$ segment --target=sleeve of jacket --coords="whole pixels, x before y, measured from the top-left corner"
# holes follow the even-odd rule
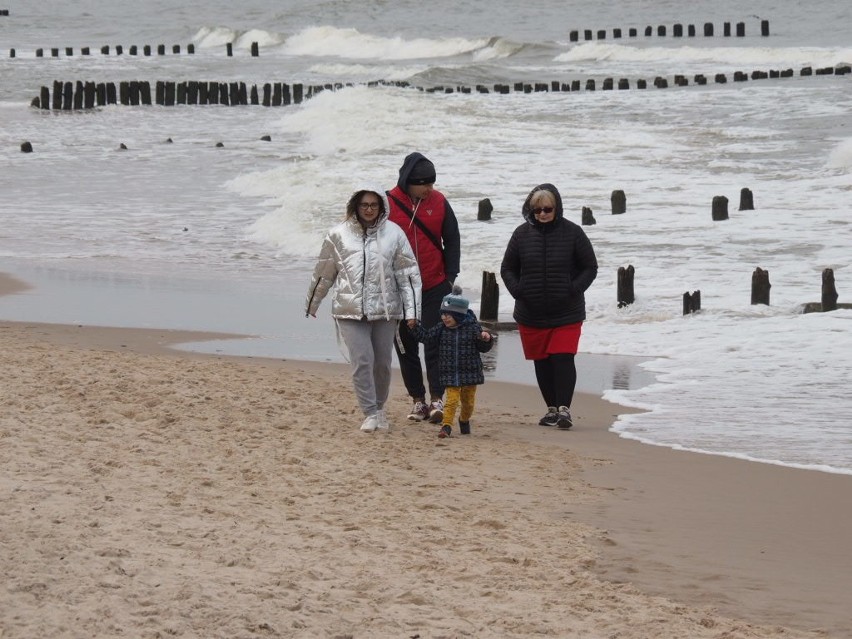
[[[395,223],[389,223],[396,237],[396,244],[397,248],[395,252],[393,267],[394,274],[403,304],[404,319],[418,319],[421,315],[421,306],[422,284],[419,267],[416,258],[405,234]]]
[[[477,337],[475,344],[477,351],[481,353],[489,352],[492,349],[494,341],[493,334],[492,335],[492,339],[488,341],[481,339],[481,333],[484,331],[478,321],[475,325],[476,332],[475,333]]]
[[[449,280],[454,281],[460,272],[460,234],[457,219],[449,202],[445,198],[445,213],[442,228],[442,239],[444,250],[444,269]]]
[[[306,316],[316,314],[321,303],[335,282],[338,272],[335,246],[329,233],[324,239],[308,290],[306,298]]]
[[[520,295],[520,255],[518,246],[517,229],[512,235],[507,245],[501,264],[501,277],[509,293],[517,300]]]
[[[585,292],[591,285],[596,277],[598,269],[598,265],[595,253],[590,240],[582,228],[578,228],[574,251],[576,268],[578,269],[577,275],[573,279],[574,285],[578,292]]]

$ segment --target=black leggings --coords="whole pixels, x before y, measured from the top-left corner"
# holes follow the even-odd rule
[[[534,360],[535,372],[538,385],[543,398],[548,407],[557,407],[564,406],[570,408],[575,390],[577,376],[575,362],[575,355],[570,353],[558,353],[539,360]]]
[[[406,320],[399,322],[399,337],[403,347],[395,340],[394,344],[398,358],[402,377],[408,393],[413,399],[426,399],[426,388],[424,387],[423,370],[419,353],[419,344],[408,329]],[[441,321],[440,310],[443,297],[452,292],[452,286],[448,281],[422,292],[421,315],[422,326],[427,330]],[[438,343],[434,340],[424,347],[424,358],[430,398],[441,398],[445,390],[440,382],[438,368]]]

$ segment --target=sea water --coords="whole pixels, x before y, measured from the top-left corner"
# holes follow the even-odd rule
[[[437,164],[438,183],[458,214],[463,243],[460,283],[477,308],[483,271],[496,272],[527,192],[539,182],[554,182],[562,192],[566,216],[579,223],[582,207],[591,208],[597,224],[585,226],[600,261],[599,276],[587,293],[588,318],[580,346],[584,353],[641,360],[642,383],[611,383],[604,397],[648,411],[619,418],[614,430],[647,443],[852,474],[852,311],[801,314],[803,303],[819,301],[823,269],[833,269],[841,302],[849,301],[852,191],[852,76],[801,76],[800,71],[852,63],[852,10],[846,2],[681,3],[677,2],[535,2],[524,8],[513,2],[245,1],[241,3],[107,0],[8,2],[0,21],[0,268],[55,288],[51,298],[35,293],[0,298],[0,317],[129,325],[139,318],[169,327],[232,330],[259,335],[251,354],[284,357],[293,340],[320,360],[337,356],[329,321],[304,320],[301,296],[325,230],[341,218],[346,198],[360,186],[392,187],[404,155],[418,149]],[[76,82],[158,81],[279,82],[340,86],[291,106],[111,106],[73,113],[31,108],[43,85]],[[516,82],[569,84],[580,80],[582,91],[479,93],[474,87]],[[619,309],[616,296],[618,268],[634,266],[636,302]],[[750,304],[752,273],[759,267],[770,272],[771,305]],[[217,322],[187,327],[178,310],[187,302]],[[710,205],[716,195],[728,198],[729,220],[713,221]],[[683,316],[683,293],[701,291],[701,312]],[[610,198],[614,189],[626,192],[627,213],[612,216]],[[753,81],[751,72],[794,69],[793,77]],[[491,222],[477,221],[477,204],[487,197],[494,207]],[[630,90],[601,91],[604,78],[629,80]],[[737,210],[742,188],[753,191],[755,211]],[[672,37],[674,24],[696,25],[696,37]],[[509,320],[513,301],[501,287],[500,318]],[[722,35],[725,22],[744,25],[745,37]],[[689,78],[689,87],[672,86],[676,73]],[[98,308],[80,308],[73,300],[97,300]],[[656,76],[668,79],[667,89],[653,88]],[[750,75],[747,82],[732,82],[736,70]],[[90,285],[111,296],[85,296]],[[705,87],[694,84],[696,73],[710,78]],[[714,37],[703,36],[704,23],[714,24]],[[20,153],[26,140],[35,151]]]

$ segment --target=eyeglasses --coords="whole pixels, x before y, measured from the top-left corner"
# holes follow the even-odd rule
[[[359,209],[364,210],[377,210],[380,208],[380,204],[376,202],[372,203],[360,203],[359,205]]]
[[[531,210],[532,215],[538,215],[542,213],[546,214],[550,214],[554,212],[554,207],[550,206],[543,207],[539,207],[533,208]]]

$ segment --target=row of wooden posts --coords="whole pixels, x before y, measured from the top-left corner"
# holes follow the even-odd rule
[[[141,49],[143,56],[149,56],[153,55],[154,48],[150,45],[144,45]],[[63,49],[58,47],[49,48],[50,57],[58,58]],[[128,48],[128,54],[132,56],[138,56],[140,48],[136,45],[133,45]],[[160,44],[156,48],[157,55],[166,55],[167,48],[165,44]],[[111,50],[109,45],[105,45],[100,48],[101,55],[110,55]],[[91,51],[90,47],[80,47],[80,55],[85,56],[91,55]],[[39,48],[35,50],[35,57],[40,58],[45,57],[45,48]],[[124,47],[121,45],[116,45],[114,48],[115,55],[124,55]],[[66,57],[71,57],[75,54],[73,47],[65,47],[64,52]],[[171,47],[172,54],[180,54],[182,49],[180,44],[176,44]],[[186,48],[186,53],[191,54],[195,54],[195,45],[190,43]],[[16,49],[12,48],[9,54],[9,58],[16,58],[17,54]]]
[[[644,28],[644,36],[649,37],[653,36],[666,37],[668,32],[666,25],[659,25],[655,28],[649,25]],[[585,41],[596,39],[605,40],[607,36],[607,30],[603,29],[595,30],[585,29],[582,33]],[[705,22],[703,26],[703,36],[708,37],[714,37],[715,29],[713,22]],[[684,37],[684,26],[680,23],[674,23],[671,32],[673,37]],[[745,22],[738,22],[735,26],[735,33],[737,37],[745,37],[746,27]],[[769,20],[761,20],[761,36],[769,37]],[[722,32],[725,37],[730,37],[732,33],[732,22],[724,22]],[[688,37],[695,37],[697,32],[695,24],[688,24],[685,32]],[[572,30],[569,34],[570,42],[577,42],[580,38],[580,31]],[[623,34],[622,29],[614,28],[612,32],[612,39],[621,39]],[[627,33],[628,37],[633,38],[637,37],[639,33],[636,28],[628,28]]]
[[[728,198],[724,196],[714,196],[711,208],[711,216],[714,221],[728,220]],[[611,211],[613,215],[624,214],[627,210],[627,200],[625,192],[619,189],[611,191]],[[482,221],[490,221],[493,211],[493,205],[488,197],[478,202],[477,220]],[[739,211],[754,210],[754,199],[753,192],[747,188],[740,189]],[[591,207],[583,206],[581,216],[581,224],[585,226],[597,224]]]
[[[586,29],[581,32],[584,40],[605,40],[607,36],[607,29]],[[661,37],[667,36],[668,30],[666,25],[659,25],[655,28],[647,25],[644,29],[644,36],[650,37],[655,35]],[[703,36],[708,37],[714,37],[715,27],[711,21],[703,24]],[[671,30],[673,37],[684,37],[684,24],[674,23]],[[740,38],[745,36],[745,22],[738,22],[735,26],[735,35]],[[769,36],[769,20],[761,20],[761,36]],[[569,35],[570,42],[579,42],[581,30],[570,30]],[[250,49],[251,57],[259,57],[259,42],[252,42]],[[731,22],[723,22],[723,36],[728,37],[732,35]],[[697,32],[695,25],[689,24],[686,28],[686,37],[695,37]],[[622,38],[623,30],[619,28],[612,28],[611,37],[616,40]],[[628,38],[638,37],[640,31],[636,28],[630,28],[626,30]],[[233,56],[233,43],[229,42],[226,46],[226,52],[229,57]],[[144,55],[148,56],[152,54],[152,45],[143,45]],[[137,55],[138,51],[137,45],[131,45],[129,49],[129,55]],[[161,44],[157,48],[158,55],[165,55],[166,51],[165,45]],[[100,48],[102,55],[109,55],[110,51],[109,44]],[[51,57],[58,57],[61,48],[51,48]],[[115,55],[122,55],[123,51],[122,45],[115,45]],[[65,47],[65,55],[69,57],[73,55],[73,47]],[[80,49],[82,55],[90,55],[90,47],[84,47]],[[36,57],[44,57],[44,48],[36,49]],[[178,55],[181,50],[180,45],[173,45],[172,52]],[[187,49],[187,53],[194,53],[194,45],[190,44]],[[16,57],[15,49],[10,49],[10,57]]]
[[[156,105],[168,106],[181,105],[246,105],[285,106],[298,103],[322,91],[353,87],[353,83],[329,83],[321,85],[304,85],[300,83],[265,83],[260,88],[256,85],[249,86],[244,82],[156,81]],[[52,99],[50,88],[43,86],[38,97],[32,99],[32,106],[43,109],[66,110],[86,109],[113,104],[130,105],[152,105],[151,83],[147,81],[125,81],[118,83],[105,82],[77,81],[54,81]],[[507,94],[513,92],[576,92],[584,88],[581,79],[569,82],[496,84],[490,89],[484,85],[475,85],[476,93],[494,93]],[[852,65],[816,69],[806,67],[801,69],[800,76],[821,75],[844,75],[852,72]],[[438,87],[414,87],[419,90],[431,93],[472,93],[471,87]],[[754,71],[751,75],[752,79],[793,77],[793,69],[782,71]],[[367,86],[389,85],[407,87],[407,82],[367,82]],[[675,86],[689,86],[689,78],[676,74],[674,81]],[[658,77],[652,82],[656,88],[669,87],[668,78]],[[734,82],[748,81],[749,76],[745,72],[734,72]],[[601,90],[611,90],[615,87],[613,78],[605,78]],[[618,90],[630,89],[630,80],[623,78],[618,81]],[[585,91],[594,91],[597,85],[595,79],[586,79]],[[695,84],[702,85],[708,82],[707,76],[699,74],[694,77]],[[713,80],[717,83],[727,83],[726,74],[717,74]],[[637,89],[647,89],[647,81],[641,79],[636,82]]]
[[[841,308],[852,309],[852,304],[838,304],[838,297],[833,269],[827,268],[822,271],[821,301],[803,304],[803,313],[832,311]],[[499,287],[495,273],[483,270],[482,289],[479,319],[487,323],[498,323]],[[635,303],[634,281],[635,269],[631,264],[626,267],[619,267],[617,274],[617,308],[623,308]],[[752,275],[751,305],[770,305],[770,292],[769,271],[757,267]],[[697,290],[683,293],[683,316],[701,311],[701,291]]]

